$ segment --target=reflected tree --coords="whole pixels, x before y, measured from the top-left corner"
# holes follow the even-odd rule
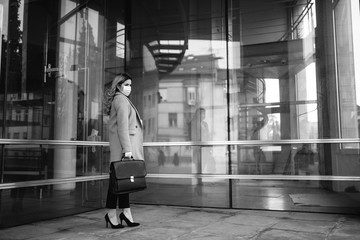
[[[19,92],[21,89],[21,74],[22,66],[21,62],[22,54],[22,37],[21,22],[19,14],[20,5],[22,0],[9,0],[9,20],[8,35],[7,46],[7,53],[3,56],[6,56],[6,62],[7,66],[6,70],[7,74],[8,92]]]

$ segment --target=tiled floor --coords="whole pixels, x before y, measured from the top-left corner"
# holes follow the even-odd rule
[[[233,181],[232,196],[232,208],[236,209],[290,211],[299,212],[318,212],[338,214],[342,213],[360,215],[360,193],[332,192],[317,186],[317,182],[310,184],[294,181],[257,181]],[[38,190],[28,189],[22,198],[14,198],[10,190],[2,191],[0,201],[0,229],[57,217],[66,216],[101,208],[104,204],[106,194],[107,184],[96,181],[96,183],[79,183],[74,191],[69,192],[47,189],[43,190],[42,198],[39,198]],[[161,184],[149,182],[147,190],[131,194],[132,203],[162,205],[222,208],[229,208],[229,188],[228,181],[221,181],[217,182],[204,182],[201,186],[188,184]]]
[[[360,239],[360,216],[335,214],[304,213],[271,211],[236,210],[209,208],[199,208],[177,207],[132,204],[132,210],[135,220],[141,223],[141,226],[133,228],[113,229],[105,227],[104,215],[107,209],[102,209],[81,214],[4,229],[0,231],[0,240],[6,240],[25,239],[29,240],[40,239],[53,240],[51,239],[92,240],[102,239],[157,240],[169,239],[178,240],[193,240],[200,239],[213,240],[217,239],[221,240],[234,239],[255,240],[309,239],[313,240],[322,239],[326,240],[347,239],[353,240]]]

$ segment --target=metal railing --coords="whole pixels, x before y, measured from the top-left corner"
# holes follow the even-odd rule
[[[356,143],[360,143],[360,138],[349,138],[347,139],[304,139],[282,140],[269,141],[257,140],[222,141],[218,141],[196,142],[192,141],[184,142],[146,142],[142,145],[146,147],[183,146],[226,146],[230,145],[243,146],[264,146],[275,145],[310,144],[335,144]],[[360,176],[339,176],[317,175],[308,175],[304,176],[298,175],[286,175],[276,174],[264,175],[214,174],[148,174],[147,178],[207,178],[229,180],[281,180],[285,181],[290,180],[304,180],[327,181],[360,181]],[[59,179],[48,179],[6,183],[0,183],[0,189],[8,189],[24,187],[32,187],[44,185],[51,185],[68,183],[104,180],[108,179],[110,175],[102,173],[102,174]],[[0,139],[0,145],[24,145],[29,146],[29,145],[78,146],[85,146],[90,147],[94,146],[109,147],[109,142],[92,141],[74,141],[52,140],[29,140],[7,139]]]
[[[319,144],[333,144],[356,143],[360,143],[360,138],[346,138],[342,139],[295,139],[273,140],[244,140],[222,141],[192,141],[170,142],[144,142],[143,146],[146,147],[176,146],[217,146],[236,145],[251,146],[256,145],[260,146],[277,145],[304,144],[308,143]],[[80,146],[109,146],[109,142],[97,141],[76,141],[54,140],[32,140],[10,139],[0,139],[0,145],[57,145]]]

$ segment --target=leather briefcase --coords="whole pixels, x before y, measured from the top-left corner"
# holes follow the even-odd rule
[[[119,161],[111,162],[110,167],[110,187],[112,191],[115,195],[140,191],[147,188],[145,176],[147,175],[145,163],[143,160],[126,159],[124,158]]]

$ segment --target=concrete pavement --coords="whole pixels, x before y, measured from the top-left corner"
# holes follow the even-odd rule
[[[126,227],[122,229],[116,229],[106,228],[104,217],[107,209],[102,209],[81,214],[4,229],[0,231],[0,240],[7,240],[24,239],[31,240],[39,239],[53,240],[57,239],[86,240],[120,239],[125,240],[161,240],[165,239],[180,240],[225,240],[232,239],[255,240],[277,240],[288,239],[295,240],[300,239],[319,240],[317,239],[336,240],[340,239],[353,240],[360,239],[360,216],[352,215],[288,212],[245,210],[224,209],[180,207],[132,204],[132,210],[135,221],[140,222],[141,226],[133,228]]]

